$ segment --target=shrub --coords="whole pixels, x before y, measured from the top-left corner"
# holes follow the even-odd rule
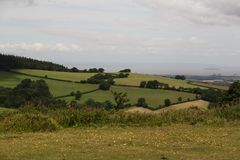
[[[166,107],[170,106],[171,104],[171,100],[169,99],[165,99],[164,103]]]
[[[110,90],[111,84],[110,83],[106,81],[102,81],[99,85],[99,89],[102,90],[106,91],[109,90]]]
[[[75,94],[75,100],[80,100],[80,99],[82,95],[83,94],[79,91],[78,90]]]
[[[176,74],[175,79],[182,80],[186,80],[186,77],[183,75],[177,75]]]
[[[145,88],[147,83],[146,81],[142,81],[139,86],[141,88]]]
[[[148,105],[146,102],[145,98],[139,98],[137,104],[138,107],[147,107]]]
[[[179,97],[178,100],[178,102],[182,102],[182,97]]]

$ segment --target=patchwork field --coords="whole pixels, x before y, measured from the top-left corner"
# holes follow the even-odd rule
[[[157,89],[158,90],[148,89],[144,89],[132,87],[123,87],[113,86],[112,85],[111,90],[119,92],[126,92],[128,95],[129,100],[130,98],[130,103],[132,104],[136,104],[139,97],[144,97],[149,105],[150,106],[154,108],[159,107],[159,105],[164,105],[164,101],[165,99],[169,99],[174,103],[178,102],[178,98],[181,97],[182,97],[183,101],[187,101],[188,97],[191,100],[193,100],[197,97],[193,94],[181,92],[172,91]],[[88,94],[84,95],[83,96],[81,100],[83,102],[89,99],[90,98],[94,99],[94,100],[99,102],[103,102],[107,100],[114,101],[111,91],[99,91],[101,90]],[[72,100],[75,98],[73,97],[68,97],[67,100]]]
[[[6,134],[0,133],[0,156],[2,160],[26,160],[30,159],[39,160],[69,160],[90,160],[94,159],[103,160],[113,160],[111,159],[122,160],[128,159],[137,160],[144,159],[159,160],[163,159],[168,160],[223,160],[240,160],[240,145],[239,141],[240,137],[240,126],[234,126],[214,127],[206,126],[173,125],[171,125],[173,126],[163,127],[136,128],[132,127],[124,128],[109,127],[99,128],[78,128],[64,129],[58,132],[50,133],[38,133]]]
[[[131,75],[127,78],[116,79],[116,84],[122,85],[139,86],[139,85],[141,81],[158,80],[160,82],[168,84],[171,86],[179,87],[190,88],[196,88],[199,86],[192,85],[190,84],[186,81],[173,79],[155,75],[140,74],[136,74],[132,73],[134,74],[129,74]],[[204,88],[203,86],[202,88]]]
[[[169,99],[173,102],[171,103],[176,103],[179,97],[182,97],[183,101],[185,101],[188,99],[192,100],[195,99],[195,95],[193,94],[181,92],[163,90],[157,89],[158,90],[148,89],[143,89],[135,87],[112,86],[111,90],[119,92],[126,92],[130,101],[131,104],[136,104],[138,98],[142,97],[146,98],[147,102],[151,107],[155,108],[159,106],[164,104],[164,100]],[[50,90],[54,96],[61,96],[70,94],[70,92],[80,90],[78,91],[84,92],[93,90],[98,88],[98,85],[86,84],[67,82],[58,81],[54,80],[44,79],[49,86]],[[7,72],[0,72],[0,86],[9,87],[14,87],[21,82],[21,80],[28,78],[35,80],[39,79],[41,78],[32,77],[13,73]],[[111,91],[98,91],[91,93],[82,96],[81,102],[84,102],[90,98],[94,99],[96,101],[103,102],[108,100],[113,101],[113,97]],[[66,97],[68,98],[64,98],[69,101],[74,100],[74,97]]]
[[[21,73],[22,73],[38,76],[43,76],[41,77],[47,76],[49,78],[53,78],[65,80],[76,81],[85,80],[89,78],[94,75],[96,74],[94,73],[81,73],[65,72],[51,71],[41,70],[25,69],[21,69],[17,70],[14,70]]]
[[[131,73],[129,77],[127,78],[123,78],[115,79],[116,83],[117,84],[122,85],[139,86],[140,82],[142,81],[157,80],[160,82],[168,84],[171,86],[181,87],[188,88],[195,88],[198,86],[189,84],[188,83],[187,81],[178,80],[170,78],[154,75],[139,74]],[[96,73],[78,73],[62,72],[52,71],[36,70],[26,69],[23,69],[19,70],[15,70],[18,72],[32,75],[39,76],[43,76],[47,75],[50,78],[56,78],[58,79],[75,81],[85,80],[94,75]]]
[[[47,83],[49,86],[51,93],[55,96],[60,96],[70,94],[70,92],[79,90],[82,92],[90,91],[98,88],[98,86],[96,85],[85,84],[75,83],[64,82],[52,80],[44,79]],[[11,88],[14,87],[21,82],[21,80],[28,78],[35,80],[41,79],[39,78],[31,77],[8,72],[0,72],[0,86],[9,87]]]
[[[228,90],[230,88],[227,86],[214,85],[210,84],[197,82],[191,82],[191,84],[200,86],[204,87],[213,88],[224,90]]]

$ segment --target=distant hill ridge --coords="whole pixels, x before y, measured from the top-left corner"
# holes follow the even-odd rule
[[[66,67],[62,65],[53,63],[52,62],[36,60],[35,59],[18,56],[1,54],[0,52],[0,69],[2,70],[19,69],[37,69],[53,71],[68,71],[70,70]]]

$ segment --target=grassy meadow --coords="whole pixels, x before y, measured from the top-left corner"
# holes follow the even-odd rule
[[[164,77],[156,75],[152,75],[142,74],[131,73],[129,77],[127,78],[121,78],[115,79],[116,83],[116,84],[123,85],[135,86],[139,86],[140,82],[142,81],[157,80],[160,82],[168,84],[171,86],[181,87],[188,88],[195,88],[198,86],[191,84],[190,84],[186,81],[178,80],[171,78]],[[20,69],[15,71],[22,73],[28,74],[36,76],[40,76],[44,77],[46,74],[49,78],[53,78],[65,80],[76,81],[85,80],[89,78],[95,74],[96,73],[76,73],[66,72],[50,71],[40,70],[24,69]]]
[[[164,99],[170,99],[174,103],[178,102],[178,98],[181,96],[184,102],[188,99],[192,100],[196,98],[194,94],[172,91],[157,89],[156,90],[150,89],[145,89],[134,87],[111,86],[111,90],[119,92],[127,92],[131,104],[136,104],[139,97],[145,97],[149,106],[155,108],[159,106],[164,104]],[[94,90],[98,88],[98,85],[89,84],[85,84],[69,82],[65,82],[47,79],[44,79],[49,86],[51,93],[56,97],[70,94],[70,92],[80,90],[78,91],[84,92]],[[21,82],[21,80],[28,78],[36,80],[41,78],[32,77],[24,75],[7,72],[0,72],[0,86],[9,87],[14,87]],[[94,99],[95,101],[102,102],[109,100],[113,102],[113,97],[111,91],[102,91],[100,90],[95,92],[87,94],[82,96],[81,101],[82,103],[86,101],[90,98]],[[72,73],[63,72],[62,78],[66,78],[63,75],[66,74],[70,81],[71,73],[75,79],[77,74],[81,75],[82,78],[84,73]],[[39,75],[44,76],[43,71],[35,70],[28,70],[31,72],[25,72],[29,74],[35,73],[33,75]],[[58,72],[46,71],[49,75],[53,74],[61,75],[62,72]],[[63,98],[69,101],[74,100],[74,97]],[[179,81],[177,80],[169,79],[172,81]],[[186,83],[181,81],[178,83]],[[22,71],[28,71],[27,69]],[[122,79],[128,79],[127,77]],[[52,77],[54,76],[49,76]],[[56,78],[58,77],[53,77]]]
[[[201,86],[201,87],[214,88],[222,90],[227,90],[230,88],[227,86],[223,86],[210,84],[206,83],[196,82],[191,82],[190,84]]]
[[[64,82],[54,80],[44,79],[49,86],[51,93],[55,96],[60,96],[70,94],[70,92],[80,90],[78,91],[84,92],[93,90],[98,88],[98,86],[97,85],[85,84],[76,83]],[[29,78],[33,80],[37,80],[41,78],[39,78],[31,77],[23,75],[7,72],[1,72],[0,70],[0,86],[6,87],[10,87],[10,88],[14,87],[20,83],[23,79]]]
[[[94,73],[81,73],[65,72],[51,71],[41,70],[25,69],[20,69],[18,70],[14,70],[21,73],[23,73],[28,74],[36,76],[41,76],[43,77],[47,75],[48,78],[52,78],[65,80],[76,81],[85,80],[89,78],[94,75],[96,74]]]
[[[129,100],[130,98],[130,103],[132,104],[136,104],[138,99],[138,98],[143,97],[147,100],[146,101],[149,105],[150,106],[154,108],[159,107],[159,105],[164,105],[164,101],[165,99],[169,99],[174,103],[178,102],[178,98],[181,97],[182,97],[183,101],[187,101],[188,99],[193,100],[197,97],[195,96],[197,95],[188,93],[172,91],[159,89],[146,89],[131,87],[126,87],[112,86],[111,89],[113,91],[122,92],[126,92],[128,95]],[[96,100],[94,101],[103,102],[109,100],[113,102],[114,102],[113,96],[111,92],[112,91],[102,91],[100,90],[95,92],[87,94],[82,96],[81,101],[82,102],[86,101],[90,98]],[[68,101],[73,100],[74,100],[74,97],[68,97],[67,99]]]
[[[240,137],[240,126],[211,127],[207,126],[171,125],[173,126],[159,127],[136,127],[119,128],[117,127],[89,128],[76,128],[64,129],[60,131],[51,133],[25,133],[19,134],[15,133],[9,134],[0,133],[0,156],[2,160],[26,160],[30,159],[39,160],[90,160],[94,159],[103,160],[113,160],[111,159],[122,160],[128,159],[137,160],[143,159],[160,160],[162,159],[167,160],[191,160],[240,160],[240,155],[239,151],[240,145],[239,141]]]
[[[127,78],[120,78],[115,80],[116,82],[116,84],[123,85],[135,86],[139,86],[139,85],[141,81],[158,80],[159,82],[169,84],[171,86],[179,87],[190,88],[197,88],[197,86],[196,85],[192,85],[190,84],[186,81],[182,80],[178,80],[171,78],[164,77],[156,75],[152,75],[142,74],[131,73],[129,77]]]

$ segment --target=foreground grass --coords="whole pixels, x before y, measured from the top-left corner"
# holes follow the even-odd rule
[[[38,160],[85,160],[89,159],[110,160],[114,159],[121,160],[130,159],[134,160],[145,159],[157,160],[166,159],[180,159],[225,160],[236,160],[240,159],[240,145],[239,141],[240,137],[240,127],[236,126],[214,127],[204,126],[174,125],[173,126],[163,127],[136,128],[132,127],[128,128],[119,128],[115,127],[111,128],[107,127],[101,128],[78,128],[64,129],[58,132],[50,133],[35,133],[13,134],[0,134],[0,156],[2,160],[8,160],[12,159],[17,160],[25,160],[29,159]]]

